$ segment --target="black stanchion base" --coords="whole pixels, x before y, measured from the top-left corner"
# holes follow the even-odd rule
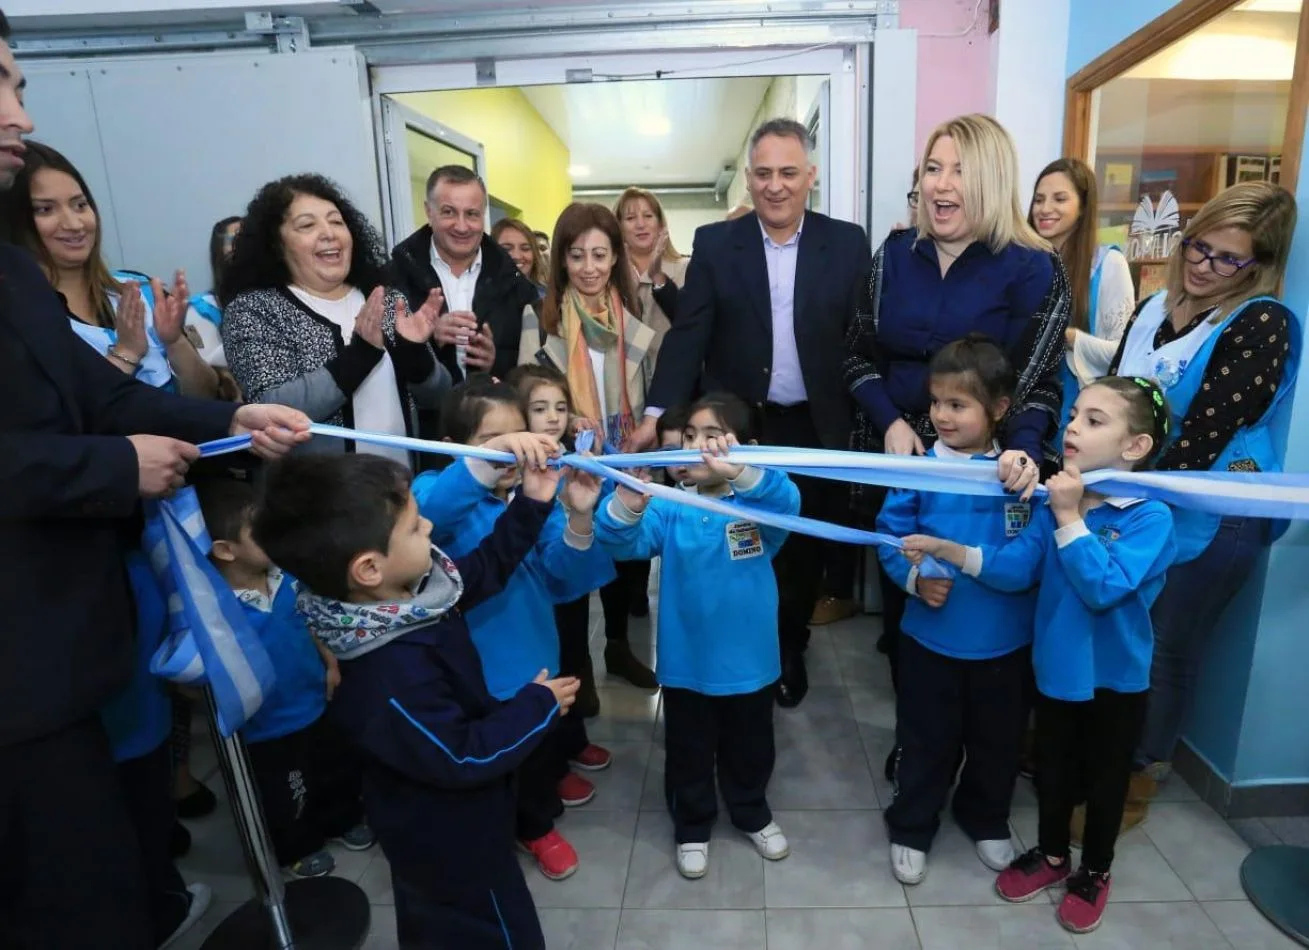
[[[368,899],[359,887],[343,878],[329,877],[292,881],[285,884],[285,906],[296,950],[358,950],[368,933],[371,909]],[[258,899],[248,902],[224,920],[202,945],[203,950],[264,950],[278,945],[268,910]]]
[[[1309,848],[1276,845],[1260,848],[1250,853],[1241,866],[1240,877],[1243,888],[1253,904],[1276,926],[1290,937],[1305,946],[1309,946]]]

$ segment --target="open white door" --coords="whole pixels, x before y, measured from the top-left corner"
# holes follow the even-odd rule
[[[428,177],[436,168],[446,165],[459,165],[471,169],[485,180],[485,151],[483,145],[428,117],[399,103],[389,96],[381,96],[382,141],[385,169],[384,219],[389,244],[399,243],[425,220],[423,208]]]

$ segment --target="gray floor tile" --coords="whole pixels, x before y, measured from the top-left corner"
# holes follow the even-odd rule
[[[390,906],[375,906],[372,910],[370,929],[361,950],[398,950],[399,946],[394,908]]]
[[[801,910],[769,910],[766,914],[768,950],[919,950],[920,945],[910,913],[902,909],[841,909]]]
[[[1074,936],[1074,945],[1081,950],[1230,950],[1227,940],[1196,902],[1181,903],[1130,903],[1114,905],[1108,908],[1098,929],[1092,933]]]
[[[1297,817],[1274,817],[1262,819],[1267,828],[1283,843],[1303,847],[1309,847],[1309,817],[1301,816]]]
[[[1071,936],[1057,923],[1052,906],[1039,902],[1028,904],[987,907],[914,908],[913,915],[923,950],[1060,950],[1071,950],[1074,946]]]
[[[887,859],[888,843],[880,814],[872,811],[791,811],[776,813],[776,820],[787,835],[791,848],[791,855],[781,862],[768,862],[765,867],[766,896],[768,908],[802,908],[843,907],[850,908],[905,907],[904,890],[892,876]]]
[[[1249,901],[1205,902],[1201,906],[1220,931],[1237,950],[1293,950],[1301,945],[1273,926]]]
[[[768,800],[773,809],[877,809],[879,801],[861,742],[857,738],[779,742],[775,768],[768,789]]]
[[[520,862],[537,907],[574,908],[621,908],[637,816],[635,812],[588,811],[584,808],[571,811],[557,822],[556,828],[573,846],[579,857],[578,871],[565,881],[552,881],[542,875],[531,858],[520,854]]]
[[[1228,824],[1250,848],[1255,848],[1282,843],[1282,839],[1260,818],[1245,818],[1243,819],[1228,819]]]
[[[1196,899],[1203,900],[1243,899],[1244,893],[1239,882],[1239,866],[1250,849],[1230,827],[1208,805],[1198,802],[1186,803],[1155,803],[1151,806],[1148,820],[1142,827],[1176,873],[1180,876]]]
[[[629,908],[656,909],[762,909],[764,905],[764,861],[749,842],[724,819],[715,827],[710,845],[709,870],[705,877],[694,881],[683,878],[676,869],[672,821],[665,812],[643,812],[638,821],[623,906]]]
[[[861,734],[871,733],[878,736],[894,731],[896,722],[896,703],[894,693],[888,688],[881,688],[866,686],[854,686],[848,690],[852,711]]]
[[[394,897],[391,874],[389,864],[384,856],[379,853],[364,871],[358,882],[372,904],[387,906],[394,904]]]
[[[1168,780],[1158,786],[1154,800],[1158,802],[1193,802],[1201,800],[1200,795],[1179,775],[1173,774]]]
[[[848,692],[842,687],[816,687],[810,689],[802,704],[794,709],[777,709],[774,722],[778,744],[847,739],[858,739],[859,735]]]
[[[844,680],[841,662],[829,634],[820,628],[814,631],[809,645],[805,653],[806,666],[811,688],[843,687]]]
[[[943,821],[929,854],[927,876],[919,885],[904,887],[910,906],[981,906],[1004,903],[995,890],[996,873],[984,865],[977,856],[974,844],[947,815]],[[883,855],[883,861],[889,865],[889,855]]]
[[[333,875],[357,883],[365,872],[372,864],[376,856],[381,854],[381,848],[376,845],[365,851],[352,851],[336,843],[328,843],[327,850],[332,854],[336,861],[336,868]]]
[[[216,901],[242,902],[253,896],[254,892],[234,824],[225,802],[220,800],[220,807],[215,813],[201,820],[187,823],[192,836],[192,846],[188,854],[176,863],[186,882],[203,882],[211,887]]]
[[[547,947],[551,950],[612,950],[616,942],[619,927],[620,911],[615,909],[595,910],[548,908],[538,912]]]
[[[1124,834],[1116,843],[1112,874],[1111,902],[1167,902],[1192,900],[1192,895],[1186,885],[1165,859],[1143,828],[1138,827]]]
[[[593,782],[596,787],[596,796],[585,808],[591,811],[634,811],[639,809],[652,745],[650,742],[608,742],[603,745],[613,754],[612,763],[607,769],[597,772],[577,770],[578,774]]]
[[[895,747],[894,729],[885,729],[874,726],[866,726],[861,723],[859,728],[866,759],[880,806],[882,810],[890,806],[894,796],[893,784],[886,779],[885,766],[888,755]]]
[[[876,646],[880,633],[880,619],[857,618],[833,625],[830,630],[833,645],[840,663],[845,684],[850,687],[865,686],[890,690],[891,682],[889,666],[886,657],[877,650]]]
[[[185,934],[175,943],[171,945],[170,950],[198,950],[215,929],[232,913],[240,907],[242,902],[222,901],[215,899],[211,903],[204,916]]]
[[[767,944],[764,911],[722,910],[623,910],[616,945],[617,950],[686,950],[693,947],[712,948],[716,950],[759,950]]]
[[[649,742],[653,736],[655,715],[658,703],[658,694],[641,691],[629,686],[602,686],[597,689],[601,704],[600,716],[587,721],[587,731],[591,740],[600,744],[612,742]]]

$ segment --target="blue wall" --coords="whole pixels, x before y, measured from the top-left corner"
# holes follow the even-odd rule
[[[1071,0],[1067,65],[1067,73],[1071,76],[1088,63],[1172,7],[1175,0]]]
[[[1206,653],[1196,693],[1195,708],[1186,731],[1186,741],[1223,776],[1237,785],[1309,782],[1309,622],[1309,523],[1299,522],[1278,542],[1225,614]],[[1067,69],[1069,76],[1175,5],[1172,0],[1071,0]],[[1309,169],[1303,167],[1296,194],[1301,213],[1289,263],[1284,300],[1302,319],[1309,310]],[[1309,374],[1306,370],[1298,381],[1285,464],[1288,471],[1309,472]]]

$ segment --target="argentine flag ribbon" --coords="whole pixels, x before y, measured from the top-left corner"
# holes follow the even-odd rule
[[[228,738],[252,717],[274,686],[273,665],[263,645],[245,618],[244,611],[227,582],[208,561],[210,542],[194,488],[185,488],[167,499],[146,503],[145,550],[168,604],[169,633],[151,662],[151,673],[178,684],[209,685],[216,702],[220,733]]]

